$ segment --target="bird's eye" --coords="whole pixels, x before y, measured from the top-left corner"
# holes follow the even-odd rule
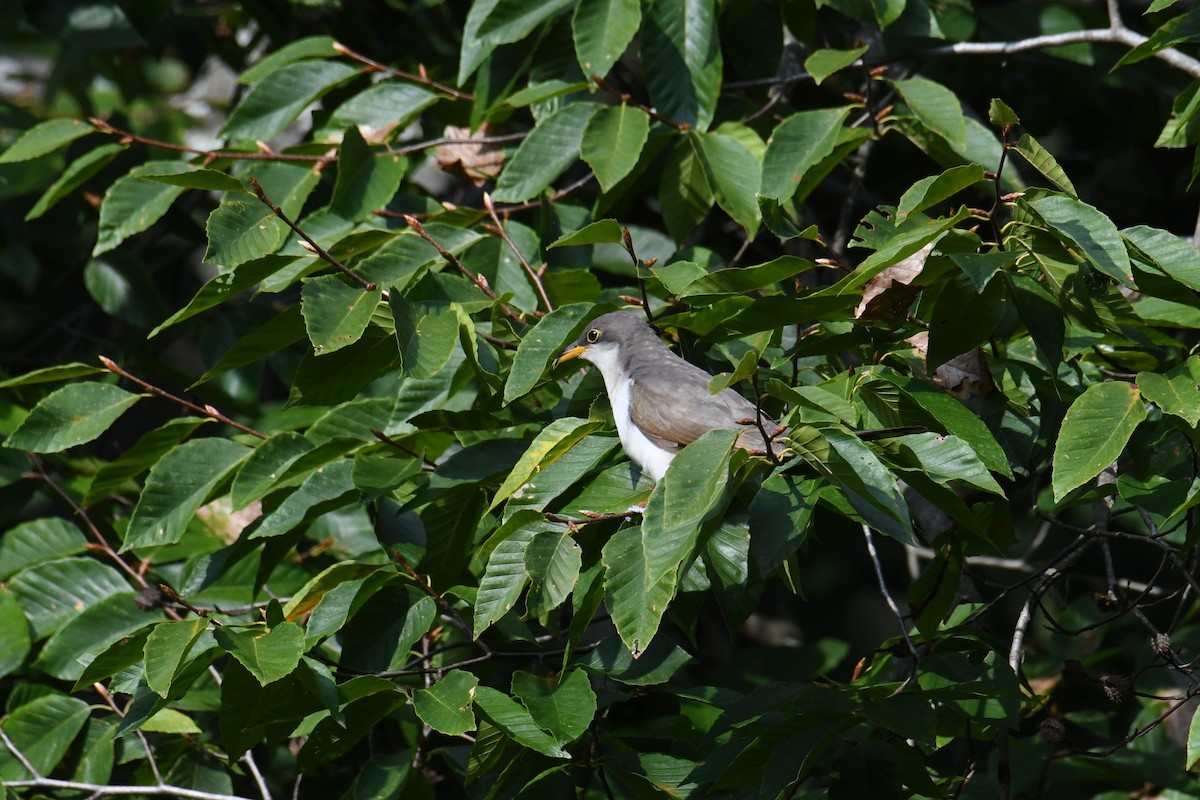
[[[586,335],[586,339],[589,344],[594,344],[600,339],[601,335],[601,330],[593,328],[588,331]]]

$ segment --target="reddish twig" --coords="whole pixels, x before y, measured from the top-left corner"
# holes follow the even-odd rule
[[[523,318],[500,300],[484,277],[473,273],[464,266],[458,258],[445,248],[425,230],[424,226],[414,216],[406,214],[404,218],[407,224],[435,248],[444,259],[472,282],[491,299],[497,303],[502,313],[517,322],[524,323]]]
[[[600,88],[620,99],[622,103],[629,104],[641,109],[654,119],[681,132],[687,132],[693,128],[690,124],[677,122],[661,114],[654,108],[638,102],[634,101],[630,95],[611,86],[601,76],[591,75],[592,81]]]
[[[483,641],[474,640],[471,630],[457,610],[452,607],[442,594],[432,587],[413,567],[404,555],[398,550],[393,549],[392,554],[405,573],[417,584],[419,588],[434,600],[466,635],[486,652],[490,653],[490,649]]]
[[[422,469],[426,471],[433,471],[437,467],[436,463],[396,441],[377,428],[370,428],[370,432],[378,439],[382,442],[412,457],[422,461]]]
[[[274,215],[284,222],[290,229],[300,237],[310,250],[357,283],[366,291],[373,291],[378,287],[375,283],[367,280],[351,270],[334,257],[318,244],[281,210],[282,209],[268,198],[261,185],[255,178],[251,177],[249,181],[258,199],[268,207]]]
[[[641,267],[643,262],[639,259],[634,248],[631,235],[628,228],[626,226],[622,231],[623,236],[622,241],[623,247],[629,255],[633,263],[639,287],[643,310],[649,323],[653,323],[654,317],[649,305],[647,292],[644,279],[641,273]]]
[[[507,232],[498,216],[489,194],[485,192],[482,199],[485,207],[495,226],[487,226],[487,229],[499,235],[514,253],[533,284],[540,298],[547,313],[554,310],[541,279],[542,273],[534,270]]]
[[[342,55],[357,61],[373,70],[380,71],[411,82],[421,84],[458,100],[473,101],[475,96],[460,91],[431,79],[426,74],[422,65],[419,74],[410,73],[383,64],[356,52],[340,43],[335,43],[332,48]]]
[[[242,424],[230,418],[211,405],[201,406],[164,390],[137,377],[120,367],[108,357],[101,355],[98,359],[106,369],[140,386],[153,394],[176,403],[188,409],[233,427],[243,432],[264,440],[268,438],[267,435]]]
[[[268,148],[247,152],[223,150],[210,151],[146,137],[118,128],[99,118],[93,117],[88,120],[99,132],[116,135],[126,142],[134,142],[172,151],[203,156],[207,162],[222,159],[245,160],[284,161],[310,163],[323,165],[337,160],[335,155],[321,155],[278,153]]]

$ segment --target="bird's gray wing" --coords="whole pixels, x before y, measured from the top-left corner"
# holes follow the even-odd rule
[[[635,388],[631,393],[630,415],[633,422],[653,441],[663,447],[679,448],[694,441],[709,430],[747,427],[745,420],[754,420],[755,405],[731,390],[713,396],[707,389],[710,376],[698,367],[683,380],[665,381],[646,376],[640,380],[634,375]],[[767,422],[769,428],[774,426],[774,422]]]

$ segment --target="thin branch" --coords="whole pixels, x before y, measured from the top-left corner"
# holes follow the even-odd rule
[[[497,144],[524,140],[529,135],[528,131],[492,136],[470,137],[440,137],[415,143],[410,145],[404,145],[386,150],[388,155],[407,155],[423,151],[432,147],[465,143],[476,144]]]
[[[20,750],[12,741],[2,727],[0,727],[0,738],[5,746],[31,775],[38,779],[42,779],[42,775]]]
[[[548,197],[535,199],[521,204],[509,206],[502,206],[496,211],[507,218],[511,214],[536,208],[546,204],[552,204],[576,191],[595,179],[594,173],[588,172],[584,176],[554,193]]]
[[[370,428],[370,432],[378,439],[382,442],[404,453],[422,461],[422,469],[426,471],[434,471],[437,467],[436,463],[393,439],[386,434],[382,430],[375,428]]]
[[[524,324],[524,319],[507,305],[501,301],[483,276],[474,274],[463,265],[460,260],[444,247],[426,231],[422,224],[412,215],[405,214],[403,217],[409,226],[434,247],[445,260],[471,281],[490,298],[497,303],[502,313],[517,322]]]
[[[208,162],[222,159],[276,161],[311,163],[322,166],[336,160],[336,155],[328,154],[323,155],[279,153],[272,150],[244,151],[218,150],[209,151],[143,136],[118,128],[97,117],[91,117],[88,121],[100,132],[118,136],[126,143],[135,142],[149,146],[181,153],[186,153],[201,156]]]
[[[413,567],[404,555],[398,550],[393,550],[392,555],[407,575],[429,596],[436,602],[465,634],[473,639],[472,631],[458,611],[451,606],[444,596],[431,586]],[[492,650],[483,642],[474,640],[487,654]]]
[[[509,247],[517,257],[521,265],[533,284],[547,313],[552,312],[554,308],[547,294],[539,272],[534,270],[507,232],[498,216],[489,194],[485,192],[483,198],[485,208],[495,225],[488,230],[494,231]]]
[[[608,84],[601,76],[593,74],[590,78],[597,86],[615,96],[624,104],[629,104],[641,109],[654,119],[682,133],[693,129],[690,124],[677,122],[661,114],[654,108],[633,100],[630,94],[621,91]]]
[[[420,66],[420,74],[415,74],[403,71],[383,64],[358,53],[340,43],[334,43],[333,49],[342,55],[357,61],[376,71],[385,72],[396,77],[426,86],[457,100],[474,101],[474,96],[440,83],[431,79],[425,74],[424,67]]]
[[[281,220],[307,244],[307,248],[357,283],[366,291],[373,291],[378,287],[374,282],[368,281],[347,267],[323,248],[286,215],[280,207],[268,198],[260,183],[254,178],[250,176],[249,181],[257,198],[271,210],[273,214]]]
[[[108,357],[101,355],[99,359],[106,369],[140,386],[153,394],[176,403],[188,409],[231,426],[243,432],[264,440],[270,437],[266,435],[233,420],[210,405],[200,406],[185,399],[170,393],[137,377],[120,367]]]
[[[240,760],[245,764],[253,779],[260,793],[262,800],[273,800],[272,795],[266,783],[265,778],[259,768],[254,758],[251,750],[247,750]]]
[[[887,586],[882,567],[870,527],[864,524],[861,528],[863,532],[869,555],[873,564],[879,586],[882,594],[897,620],[900,631],[911,655],[914,660],[914,672],[915,670],[915,662],[919,660],[920,656],[915,644],[909,636],[903,614],[891,594]]]
[[[642,263],[635,251],[629,229],[626,227],[622,229],[622,243],[624,248],[629,255],[634,266],[640,292],[642,303],[642,307],[649,323],[653,323],[654,317],[649,304],[647,292],[644,279],[641,274],[641,269]]]

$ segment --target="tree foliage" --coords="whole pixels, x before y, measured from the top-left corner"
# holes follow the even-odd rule
[[[0,101],[0,338],[0,684],[4,689],[0,778],[19,797],[128,793],[193,797],[1029,797],[1200,796],[1191,771],[1200,757],[1196,559],[1200,404],[1200,254],[1193,242],[1199,11],[1159,0],[1138,17],[1116,4],[978,4],[921,0],[486,0],[409,3],[142,4],[103,0],[16,8],[2,40],[33,78]],[[687,447],[655,486],[623,457],[598,374],[551,363],[596,314],[640,306],[676,348],[789,426],[764,457],[735,448],[736,432],[713,431]]]

